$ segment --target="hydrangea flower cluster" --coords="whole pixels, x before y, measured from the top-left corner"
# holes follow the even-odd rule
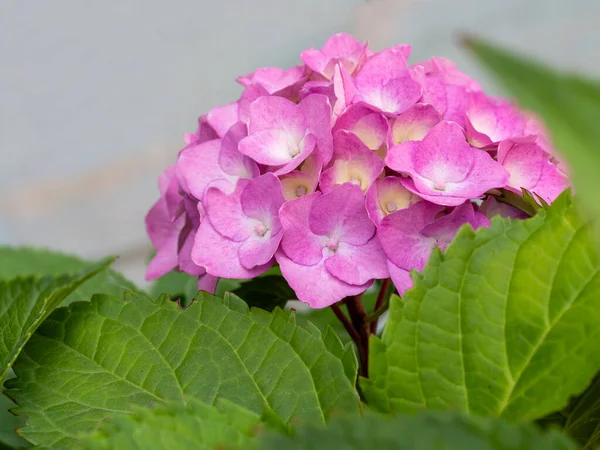
[[[146,217],[147,231],[157,251],[147,270],[149,280],[176,269],[199,277],[199,289],[214,291],[218,277],[246,279],[261,275],[276,263],[299,299],[318,309],[364,291],[377,279],[391,278],[400,294],[411,287],[410,269],[422,270],[435,246],[444,249],[465,222],[475,228],[488,226],[491,215],[524,218],[522,212],[489,196],[491,190],[504,189],[520,193],[523,187],[550,204],[568,185],[567,175],[539,121],[515,107],[511,102],[486,95],[475,81],[456,69],[453,63],[440,57],[409,65],[411,46],[399,45],[376,53],[348,34],[333,35],[320,50],[310,49],[301,53],[302,64],[290,69],[264,68],[236,80],[245,88],[237,101],[217,108],[200,117],[197,132],[185,136],[186,144],[175,163],[159,179],[160,197]]]

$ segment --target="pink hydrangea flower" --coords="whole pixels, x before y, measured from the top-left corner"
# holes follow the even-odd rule
[[[455,122],[441,122],[432,129],[422,141],[407,141],[390,149],[386,158],[387,166],[411,177],[402,180],[404,187],[421,197],[439,205],[454,206],[459,205],[471,198],[480,198],[488,189],[504,187],[508,181],[509,173],[485,151],[473,148],[466,142],[463,131]]]
[[[282,238],[281,227],[278,212],[284,200],[280,182],[275,175],[268,173],[251,180],[238,179],[235,191],[229,195],[214,187],[209,188],[206,194],[203,207],[199,207],[201,218],[192,253],[192,260],[198,265],[206,268],[208,272],[218,277],[246,279],[259,275],[272,266],[274,255]]]
[[[487,226],[491,217],[500,216],[520,221],[528,216],[515,205],[497,202],[496,198],[512,201],[506,190],[520,195],[523,187],[550,203],[568,186],[568,168],[557,154],[541,122],[509,101],[487,96],[476,81],[457,69],[453,62],[437,57],[409,65],[411,46],[398,45],[376,53],[348,34],[340,33],[329,38],[320,49],[311,48],[301,53],[299,65],[286,70],[270,66],[237,78],[244,88],[240,97],[199,117],[197,132],[184,135],[186,146],[180,151],[175,165],[167,169],[159,180],[160,198],[145,217],[148,234],[157,252],[148,267],[149,280],[176,269],[198,277],[198,289],[214,290],[219,277],[244,279],[257,276],[276,263],[299,299],[318,309],[364,292],[377,279],[391,278],[400,294],[412,286],[410,271],[423,269],[434,247],[444,250],[462,225]]]
[[[338,301],[345,297],[363,292],[376,278],[388,278],[388,273],[385,255],[375,234],[376,229],[366,213],[363,194],[359,187],[350,183],[346,183],[327,194],[313,193],[285,203],[280,212],[283,234],[281,249],[276,255],[282,273],[296,293],[299,299],[308,303],[313,307],[322,308]]]

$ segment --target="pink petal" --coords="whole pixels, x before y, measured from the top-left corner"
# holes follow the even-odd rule
[[[375,226],[367,215],[363,193],[359,187],[350,183],[346,183],[315,199],[310,212],[309,222],[311,231],[318,235],[327,236],[332,239],[354,245],[365,245],[375,232]]]
[[[286,201],[294,199],[315,191],[318,183],[321,172],[321,164],[317,155],[313,152],[302,164],[299,169],[288,173],[280,177],[284,197]]]
[[[198,118],[198,127],[195,133],[186,135],[185,139],[187,144],[198,144],[220,138],[216,132],[210,125],[207,119],[207,115],[203,115]]]
[[[306,97],[299,103],[298,108],[304,118],[304,122],[307,132],[313,135],[316,139],[317,148],[322,162],[325,166],[330,161],[333,151],[333,146],[331,128],[331,116],[332,112],[329,100],[326,96],[318,94],[314,94]]]
[[[332,79],[335,65],[340,62],[349,73],[353,73],[357,66],[366,55],[366,45],[357,40],[353,37],[345,33],[339,33],[329,38],[321,50],[310,49],[302,52],[301,58],[306,65],[327,79]]]
[[[402,296],[404,292],[413,287],[413,283],[412,279],[410,275],[410,271],[400,268],[390,261],[388,259],[387,263],[389,272],[393,283],[397,290],[399,295]]]
[[[239,180],[234,192],[228,195],[216,188],[209,188],[206,193],[204,202],[206,210],[206,219],[203,221],[210,221],[216,232],[234,241],[239,242],[246,240],[253,232],[256,225],[256,221],[248,218],[242,208],[240,197],[245,187],[251,181],[243,180]]]
[[[226,174],[241,178],[252,178],[257,177],[260,173],[259,169],[256,163],[250,158],[241,153],[238,149],[238,145],[240,140],[247,136],[247,128],[241,121],[232,126],[223,138],[221,149],[219,155],[219,165]]]
[[[281,184],[278,178],[271,173],[267,173],[248,182],[243,190],[241,194],[241,205],[243,212],[246,216],[261,222],[274,234],[278,233],[281,228],[278,214],[280,208],[284,201]]]
[[[172,221],[165,200],[162,196],[150,210],[146,217],[146,227],[147,233],[157,251],[157,253],[148,265],[146,273],[146,279],[151,280],[159,277],[174,269],[178,264],[179,239],[180,233],[185,224],[185,214]]]
[[[364,102],[380,111],[397,114],[403,112],[418,101],[422,94],[421,86],[411,78],[406,63],[406,59],[411,47],[403,46],[396,46],[378,53],[369,58],[357,75],[355,81],[357,90]]]
[[[376,180],[366,193],[366,206],[369,217],[377,226],[385,216],[401,209],[407,208],[421,199],[417,196],[403,187],[400,178],[392,176]]]
[[[197,266],[191,259],[191,253],[193,246],[198,224],[195,228],[189,219],[179,237],[179,243],[181,238],[185,236],[183,243],[179,251],[178,260],[178,267],[180,271],[185,272],[193,276],[199,276],[205,274],[206,272],[205,268]]]
[[[209,185],[215,186],[227,193],[233,192],[238,177],[229,175],[224,172],[219,164],[219,157],[222,141],[218,139],[189,147],[185,149],[180,153],[176,166],[176,171],[177,177],[182,189],[197,199],[202,200]]]
[[[454,237],[461,226],[467,223],[475,230],[480,227],[488,227],[490,224],[489,219],[482,214],[475,211],[473,206],[469,201],[457,207],[450,213],[437,219],[432,223],[423,227],[422,234],[427,237],[431,237],[435,238],[437,242],[437,246],[444,250]]]
[[[249,132],[252,134],[258,131],[268,129],[287,129],[291,134],[303,136],[305,130],[303,114],[295,103],[282,97],[270,96],[264,96],[256,99],[250,106],[250,117]]]
[[[343,299],[348,296],[357,295],[363,292],[370,286],[371,282],[358,286],[345,283],[333,276],[326,270],[322,259],[316,264],[309,266],[298,264],[291,259],[282,251],[277,251],[276,256],[277,262],[279,263],[282,274],[292,288],[295,292],[299,300],[309,304],[313,308],[324,308]]]
[[[199,291],[204,291],[214,295],[217,285],[219,278],[208,274],[203,275],[199,276],[197,286]]]
[[[313,154],[316,148],[317,141],[314,135],[308,134],[302,139],[298,145],[299,152],[295,157],[282,167],[277,168],[274,172],[277,175],[282,175],[286,174],[295,169],[299,166],[309,157]]]
[[[310,95],[315,94],[325,95],[328,99],[331,105],[335,104],[336,98],[334,91],[334,87],[332,81],[322,80],[316,80],[314,81],[310,81],[305,83],[300,90],[299,95],[299,99],[302,100],[306,97]]]
[[[251,84],[246,86],[238,102],[239,106],[239,120],[247,126],[249,125],[250,119],[250,109],[251,105],[254,101],[260,97],[267,96],[269,95],[268,91],[261,86],[256,84]]]
[[[245,86],[253,84],[257,84],[264,88],[270,94],[279,94],[284,93],[292,87],[297,87],[299,90],[299,85],[305,76],[305,70],[303,66],[298,66],[288,69],[282,69],[275,67],[269,67],[258,69],[254,73],[240,77],[236,80]]]
[[[466,129],[469,142],[478,147],[484,147],[502,140],[522,136],[525,125],[525,118],[521,112],[513,105],[502,99],[497,99],[489,97],[481,92],[476,92],[471,94],[470,99],[470,104],[466,111]]]
[[[312,232],[309,225],[309,217],[312,206],[315,200],[321,196],[321,192],[315,192],[284,203],[279,212],[280,221],[283,229],[283,237],[281,243],[281,247],[288,257],[292,259],[296,263],[308,266],[317,264],[323,258],[322,254],[324,245],[321,238]]]
[[[428,134],[431,129],[441,121],[440,115],[433,106],[419,103],[413,106],[393,120],[390,129],[390,137],[389,146],[399,144],[411,140],[411,141],[422,140]]]
[[[247,269],[252,269],[255,267],[264,265],[270,262],[278,248],[282,238],[282,233],[280,232],[273,233],[272,230],[268,230],[266,234],[262,236],[254,234],[241,244],[238,254],[239,259],[242,266]]]
[[[314,150],[314,141],[312,141],[313,146],[304,146],[302,138],[298,139],[283,129],[268,129],[258,131],[240,141],[239,148],[240,152],[248,156],[258,163],[273,166],[283,166],[295,160],[295,158],[301,154],[307,155]],[[302,161],[297,161],[296,168]],[[293,166],[289,171],[293,170]]]
[[[505,203],[498,202],[494,197],[488,196],[479,209],[479,211],[483,214],[489,219],[498,216],[505,218],[507,217],[513,219],[527,219],[528,215],[522,211],[512,206]]]
[[[338,64],[334,70],[333,82],[334,86],[334,92],[337,99],[335,105],[334,104],[333,116],[336,117],[343,113],[348,106],[352,104],[359,95],[353,79],[343,67]]]
[[[376,235],[374,236],[365,245],[359,246],[354,246],[349,244],[341,243],[333,256],[325,259],[325,267],[329,273],[340,280],[352,285],[362,285],[374,279],[382,279],[390,277],[387,267],[387,258]]]
[[[388,120],[382,114],[374,112],[370,109],[362,105],[358,104],[348,107],[346,110],[337,120],[333,129],[334,133],[339,130],[347,130],[352,132],[359,137],[368,148],[372,150],[378,150],[386,141],[389,128]]]
[[[421,232],[424,227],[432,222],[444,211],[444,207],[426,202],[419,202],[409,207],[388,215],[381,221],[377,231],[377,235],[388,258],[397,266],[406,270],[416,269],[422,270],[436,244],[436,239],[429,237],[425,237]]]
[[[214,108],[207,114],[207,123],[215,130],[219,137],[223,137],[234,124],[238,122],[238,103],[236,102]]]
[[[223,236],[216,231],[209,220],[202,220],[194,241],[194,246],[192,250],[192,259],[196,265],[205,267],[208,273],[216,277],[226,278],[245,279],[256,277],[267,270],[272,266],[272,260],[264,265],[255,267],[251,269],[246,269],[240,262],[238,254],[242,243],[233,241]]]
[[[334,136],[334,154],[333,165],[321,175],[320,186],[322,192],[327,193],[331,191],[336,187],[348,182],[352,183],[360,187],[364,193],[382,172],[384,167],[384,161],[376,155],[364,145],[362,141],[353,133],[343,130],[338,130]]]

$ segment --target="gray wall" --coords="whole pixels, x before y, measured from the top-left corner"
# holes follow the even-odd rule
[[[47,246],[92,257],[113,253],[122,255],[119,265],[133,278],[141,281],[147,245],[142,218],[157,196],[156,177],[182,146],[181,134],[194,129],[196,116],[212,107],[232,100],[241,91],[234,81],[236,76],[266,65],[290,66],[298,62],[299,51],[312,45],[320,46],[329,34],[345,30],[370,41],[375,49],[401,42],[413,43],[415,60],[438,54],[455,59],[463,70],[481,78],[485,87],[494,87],[456,45],[458,31],[470,31],[541,57],[557,65],[600,76],[600,3],[596,0],[505,0],[499,3],[486,0],[244,0],[168,0],[0,0],[0,244],[26,244]]]

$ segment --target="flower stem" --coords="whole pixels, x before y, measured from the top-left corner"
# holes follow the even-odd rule
[[[353,339],[357,347],[360,364],[360,374],[364,377],[368,377],[368,351],[370,330],[368,324],[365,320],[367,316],[364,307],[361,294],[356,296],[347,297],[344,301],[348,310],[353,327],[357,332],[357,339]]]
[[[336,316],[340,321],[354,342],[357,342],[361,339],[358,333],[348,318],[344,313],[338,304],[333,304],[330,306]]]
[[[387,308],[388,291],[392,280],[388,279],[383,280],[380,289],[373,312],[368,318],[367,322],[370,322],[370,330],[371,334],[375,334],[377,329],[378,321],[379,318]]]

